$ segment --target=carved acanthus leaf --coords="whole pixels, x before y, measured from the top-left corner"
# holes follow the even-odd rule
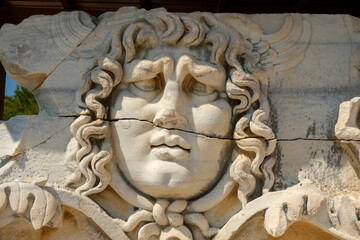
[[[339,109],[339,113],[338,120],[335,126],[335,135],[341,142],[342,146],[349,156],[351,160],[350,163],[354,169],[360,179],[360,141],[359,143],[360,137],[360,120],[359,116],[360,112],[360,97],[356,97],[348,101],[346,101],[340,104]]]
[[[346,239],[358,239],[360,236],[360,225],[356,215],[355,207],[347,197],[343,196],[336,197],[333,200],[326,196],[309,181],[306,181],[288,189],[266,210],[265,217],[264,226],[267,232],[274,237],[280,237],[285,233],[291,224],[299,221],[308,222],[333,234],[344,237]]]
[[[22,217],[29,220],[33,226],[35,230],[39,229],[44,226],[55,227],[60,219],[60,205],[57,200],[53,195],[43,188],[44,184],[46,183],[46,179],[36,179],[31,182],[20,181],[7,183],[0,185],[0,215],[6,214],[5,213],[4,209],[9,208],[14,212],[12,216],[3,217],[3,220],[8,219],[14,219],[17,217]],[[0,225],[8,224],[8,220],[4,222],[0,221]]]
[[[265,228],[269,234],[275,237],[278,237],[284,234],[288,227],[293,223],[297,221],[305,221],[315,216],[322,219],[326,219],[328,215],[327,210],[327,197],[323,194],[317,189],[309,183],[301,183],[294,187],[287,189],[284,193],[276,202],[272,204],[266,212],[264,224]]]
[[[335,126],[335,134],[338,139],[343,140],[360,140],[360,127],[359,123],[360,103],[360,97],[356,97],[348,101],[346,101],[340,104],[339,109],[339,115],[338,120]]]

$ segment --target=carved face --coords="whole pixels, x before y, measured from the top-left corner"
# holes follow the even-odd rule
[[[205,192],[216,182],[223,172],[231,151],[232,141],[225,139],[232,136],[232,110],[225,93],[225,86],[226,74],[223,67],[210,64],[200,60],[206,58],[202,55],[199,61],[199,52],[194,53],[185,48],[169,49],[163,48],[146,51],[146,60],[143,56],[124,65],[124,75],[121,83],[113,94],[111,113],[111,118],[119,120],[111,122],[113,147],[118,166],[127,181],[140,191],[155,198],[193,198]]]

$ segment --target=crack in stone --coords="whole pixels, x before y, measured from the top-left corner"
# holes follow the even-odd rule
[[[56,117],[61,117],[70,118],[68,117],[72,118],[76,118],[80,116],[81,115],[61,115],[57,116],[53,116]]]
[[[11,158],[12,158],[24,153],[26,151],[37,147],[38,146],[39,146],[45,143],[55,136],[62,131],[67,128],[71,125],[71,123],[69,124],[57,131],[53,134],[45,139],[39,143],[33,146],[31,146],[22,150],[20,153],[15,155],[16,156],[11,156]]]
[[[229,140],[234,141],[244,139],[246,138],[230,138],[213,136],[188,130],[176,128],[169,128],[155,125],[152,121],[144,119],[130,118],[119,118],[117,119],[102,119],[105,121],[113,122],[125,120],[146,122],[153,125],[155,127],[163,129],[180,131],[192,134],[198,135],[209,138],[223,140]],[[339,139],[335,138],[335,137],[330,139],[322,138],[306,138],[298,137],[296,138],[275,138],[267,139],[268,141],[272,140],[276,140],[279,142],[303,141],[316,141],[335,142],[333,141],[342,142],[352,142],[350,141],[360,142],[360,140],[350,139]],[[63,115],[59,117],[78,117],[81,115]],[[247,138],[252,138],[265,139],[262,137],[258,137],[254,136],[253,137],[249,137]]]
[[[0,176],[2,177],[10,171],[15,163],[17,162],[15,158],[20,155],[23,154],[24,154],[24,152],[37,147],[43,144],[44,144],[52,138],[71,125],[71,124],[72,123],[68,124],[64,127],[57,131],[53,134],[48,137],[39,143],[29,147],[23,149],[17,154],[12,156],[8,155],[3,159],[0,162]],[[4,156],[0,156],[0,158],[4,157]]]
[[[132,121],[136,121],[145,122],[153,125],[154,127],[164,129],[171,130],[175,130],[188,133],[202,136],[208,138],[223,140],[229,140],[233,141],[236,140],[240,140],[235,138],[230,138],[214,136],[209,135],[188,130],[177,128],[170,128],[156,125],[151,121],[145,119],[129,118],[120,118],[118,119],[103,119],[106,121],[112,122],[123,121],[127,121],[125,120]]]
[[[355,142],[360,142],[360,140],[350,139],[338,139],[339,141],[344,142],[350,142],[348,143]]]
[[[290,141],[288,142],[295,141],[319,141],[332,142],[336,141],[337,142],[352,142],[350,141],[360,142],[360,140],[351,140],[335,139],[337,138],[331,139],[314,138],[295,138],[293,139],[277,139],[277,141],[281,141],[285,142]]]
[[[37,87],[32,91],[34,91],[40,88],[45,81],[53,74],[61,64],[70,59],[71,61],[71,58],[76,58],[72,56],[73,54],[77,49],[80,46],[84,43],[94,31],[97,27],[98,26],[98,22],[94,23],[93,21],[91,22],[95,25],[93,29],[82,39],[80,43],[76,44],[78,45],[74,47],[69,54],[62,59],[48,74],[42,83]],[[97,21],[98,21],[97,17],[96,20]],[[77,59],[78,61],[78,58]]]
[[[279,141],[285,141],[283,142],[292,141],[332,141],[330,142],[335,141],[340,141],[337,139],[331,139],[315,138],[305,138],[297,137],[299,138],[287,139],[289,138],[277,139]]]

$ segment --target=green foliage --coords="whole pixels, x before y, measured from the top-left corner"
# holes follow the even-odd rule
[[[19,115],[34,115],[38,114],[39,110],[39,108],[34,97],[31,92],[27,89],[23,87],[16,85],[15,95],[10,97],[6,96],[5,97],[5,102],[4,109],[3,120],[7,120],[14,116]]]

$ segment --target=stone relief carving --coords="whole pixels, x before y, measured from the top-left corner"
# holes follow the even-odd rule
[[[345,101],[340,104],[339,109],[338,120],[335,126],[335,136],[341,141],[341,145],[350,157],[350,164],[354,169],[356,173],[360,176],[360,147],[359,143],[360,137],[360,120],[359,116],[360,108],[360,97],[354,97],[349,101]],[[351,36],[351,39],[357,44],[352,44],[353,52],[351,56],[351,73],[350,77],[359,80],[360,78],[360,51],[357,39],[359,39],[359,31],[358,26],[356,23],[358,20],[352,17],[348,17],[346,20],[349,29],[348,30]]]
[[[350,163],[359,177],[360,173],[360,147],[359,143],[360,137],[359,121],[360,99],[359,97],[355,97],[349,101],[346,101],[340,104],[339,111],[339,116],[338,121],[335,127],[335,132],[336,136],[341,142],[343,148],[348,154],[350,158]]]
[[[0,41],[1,48],[0,57],[6,69],[16,81],[33,90],[44,115],[66,112],[63,116],[66,120],[72,136],[67,143],[65,159],[69,174],[58,184],[46,184],[46,178],[14,181],[0,185],[0,227],[20,217],[29,220],[35,230],[42,230],[38,238],[52,239],[66,236],[59,230],[45,236],[44,228],[62,229],[69,221],[65,214],[70,214],[80,222],[90,219],[86,236],[116,239],[241,239],[245,225],[252,221],[262,222],[268,236],[281,237],[295,222],[307,222],[328,234],[343,239],[357,239],[360,235],[355,208],[347,197],[329,198],[307,181],[286,190],[271,192],[275,179],[273,168],[276,161],[274,153],[277,141],[269,120],[271,111],[268,96],[269,79],[277,72],[288,70],[298,65],[303,59],[311,37],[311,23],[300,14],[287,15],[282,26],[276,33],[266,34],[262,28],[245,15],[204,13],[174,14],[163,9],[147,10],[124,7],[117,12],[103,15],[97,21],[83,12],[63,13],[53,16],[35,16],[16,26],[7,25],[1,30]],[[62,103],[63,91],[51,92],[45,85],[54,80],[64,63],[70,65],[71,78],[63,80],[78,86],[72,114],[63,110],[67,105]],[[33,30],[34,24],[37,30],[27,43],[26,35]],[[50,22],[50,25],[36,25],[36,21]],[[47,44],[49,50],[44,52],[42,44]],[[49,101],[50,94],[55,96]]]

